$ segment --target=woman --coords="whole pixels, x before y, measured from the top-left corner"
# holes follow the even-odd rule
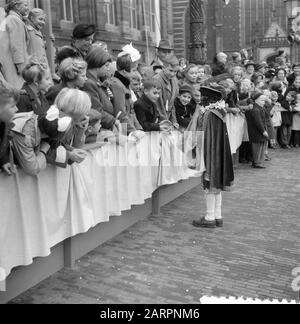
[[[40,116],[46,114],[50,106],[45,96],[52,84],[52,79],[51,79],[49,70],[45,70],[40,64],[32,63],[27,65],[23,71],[22,75],[25,83],[22,89],[21,94],[20,100],[17,106],[20,113],[32,112],[32,110],[35,114]]]
[[[28,57],[29,35],[24,21],[29,12],[27,0],[9,0],[6,9],[7,17],[1,25],[0,36],[1,51],[0,52],[0,62],[3,68],[3,75],[6,81],[13,87],[17,89],[21,89],[24,83],[22,76],[22,71],[28,61]]]
[[[245,78],[250,79],[248,80],[252,80],[252,78],[255,73],[255,68],[256,66],[254,62],[250,61],[245,64],[246,71]]]
[[[87,156],[86,152],[80,149],[83,145],[85,141],[85,135],[88,125],[88,114],[90,113],[91,103],[89,96],[80,90],[67,88],[62,90],[56,99],[55,105],[50,108],[46,115],[39,117],[33,113],[21,114],[16,114],[13,131],[14,134],[12,142],[16,161],[25,173],[32,176],[36,176],[47,167],[47,163],[53,164],[61,167],[65,167],[69,164],[76,163],[81,163]]]
[[[204,158],[206,171],[203,176],[203,184],[206,195],[207,208],[207,212],[205,217],[193,222],[194,227],[210,228],[223,227],[222,206],[222,191],[226,190],[233,184],[234,178],[233,164],[227,128],[225,120],[226,113],[225,106],[226,92],[222,86],[212,86],[210,87],[202,87],[201,92],[203,99],[204,112],[200,116],[198,120],[198,129],[204,132]]]
[[[184,81],[183,83],[188,85],[194,89],[197,90],[201,89],[200,88],[200,84],[198,83],[199,69],[197,65],[193,64],[191,64],[185,69],[184,74],[185,76]]]
[[[29,35],[29,55],[34,55],[37,60],[43,65],[46,70],[50,71],[49,65],[46,52],[46,45],[44,37],[42,33],[42,29],[44,28],[46,21],[46,15],[43,10],[38,8],[33,8],[29,13],[28,20],[29,18],[29,23],[27,27]]]
[[[227,65],[227,61],[228,57],[225,53],[221,52],[215,56],[213,65],[212,66],[212,76],[215,77],[223,74],[228,73]]]
[[[125,128],[127,128],[127,134],[136,133],[135,120],[137,120],[134,110],[131,92],[130,85],[132,75],[133,71],[133,63],[130,55],[125,55],[117,58],[117,70],[114,76],[111,81],[111,88],[113,95],[113,101],[114,109],[119,112],[123,112],[125,119],[122,123],[123,123]],[[125,133],[122,135],[126,135]]]
[[[101,123],[103,129],[109,130],[120,129],[121,127],[120,118],[122,113],[116,111],[113,105],[112,101],[113,97],[108,80],[111,72],[110,65],[112,61],[111,56],[107,52],[103,50],[99,47],[94,47],[89,53],[86,58],[87,66],[87,81],[84,86],[83,90],[90,95],[93,109],[96,110],[102,114],[102,119]]]
[[[273,81],[273,83],[280,82],[282,83],[282,89],[281,87],[282,93],[280,94],[285,95],[289,86],[289,84],[287,78],[286,79],[287,75],[286,70],[281,68],[276,71],[276,75]]]
[[[82,89],[84,85],[87,80],[86,74],[87,70],[87,63],[80,58],[67,58],[60,64],[58,73],[61,79],[59,84],[52,87],[46,95],[48,101],[51,106],[60,92],[63,88],[75,89]]]

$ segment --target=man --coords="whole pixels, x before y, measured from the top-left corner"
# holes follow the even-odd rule
[[[176,117],[176,113],[174,105],[175,100],[178,94],[179,90],[178,79],[177,81],[176,75],[179,69],[179,61],[175,56],[171,56],[165,60],[164,65],[161,71],[152,78],[159,83],[161,88],[161,92],[160,97],[157,103],[159,113],[162,120],[170,120],[174,125],[177,129],[179,126]]]
[[[85,58],[92,46],[96,29],[95,25],[80,24],[75,27],[73,31],[72,42],[71,46],[78,52],[83,59],[85,59]]]
[[[156,56],[154,60],[151,64],[151,65],[156,73],[160,72],[164,66],[165,62],[169,58],[173,55],[174,48],[173,48],[168,40],[161,40],[158,46],[157,48],[156,46],[157,51]]]
[[[214,62],[212,66],[212,76],[214,77],[219,75],[224,74],[229,72],[228,69],[227,65],[228,57],[225,53],[221,52],[215,56]]]
[[[289,76],[287,78],[290,88],[293,85],[296,79],[296,78],[300,76],[300,64],[295,64],[297,65],[294,65],[293,69],[293,73]]]

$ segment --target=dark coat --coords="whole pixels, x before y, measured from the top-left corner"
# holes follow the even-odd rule
[[[4,123],[0,122],[0,169],[1,167],[9,162],[10,148],[8,136],[8,126]]]
[[[224,191],[228,189],[234,183],[234,174],[230,143],[225,119],[226,113],[224,112],[212,110],[208,110],[204,115],[203,125],[204,135],[204,156],[206,171],[204,174],[203,180],[204,188],[211,191],[219,190]]]
[[[142,127],[145,132],[160,131],[160,126],[159,121],[160,123],[159,115],[156,104],[154,103],[144,94],[134,105],[134,109],[138,120]]]
[[[18,111],[20,113],[25,113],[33,111],[36,115],[40,116],[45,114],[49,110],[50,106],[47,99],[44,95],[40,93],[39,97],[39,101],[38,99],[28,84],[25,83],[21,91],[21,94],[20,99],[17,105]]]
[[[287,90],[281,103],[282,107],[288,111],[284,112],[281,113],[282,117],[282,126],[292,126],[293,124],[293,112],[290,111],[290,105],[286,100],[287,95],[291,92],[295,92],[296,94],[300,94],[300,89],[298,89],[293,85],[287,89]],[[295,104],[296,102],[296,98],[295,101],[291,104]]]
[[[87,74],[88,80],[85,84],[83,90],[89,94],[91,98],[92,104],[92,109],[96,110],[102,114],[102,118],[101,123],[103,128],[109,130],[113,127],[116,121],[117,111],[115,110],[107,91],[107,88],[88,71]]]
[[[296,77],[294,73],[293,73],[287,77],[287,80],[289,84],[289,86],[292,86],[295,81]]]
[[[176,112],[176,117],[178,124],[182,127],[186,129],[189,125],[195,112],[196,106],[196,105],[192,99],[192,101],[189,105],[185,106],[182,104],[179,98],[176,98],[174,104]]]
[[[265,108],[261,107],[255,103],[253,109],[246,114],[247,118],[248,125],[249,139],[250,143],[263,143],[267,140],[263,134],[267,131],[267,126],[266,113]]]
[[[211,66],[212,70],[212,76],[215,77],[219,75],[221,75],[229,72],[227,67],[225,67],[227,66],[218,62],[216,62]]]

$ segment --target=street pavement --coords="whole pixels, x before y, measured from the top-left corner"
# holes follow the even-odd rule
[[[205,215],[205,201],[201,187],[197,188],[164,207],[160,217],[151,217],[139,223],[89,254],[77,262],[74,270],[63,270],[17,298],[11,303],[90,304],[141,304],[145,303],[158,304],[198,304],[201,296],[229,296],[268,299],[296,299],[297,295],[292,288],[293,277],[292,270],[300,265],[300,150],[295,149],[290,151],[278,150],[271,153],[272,159],[266,170],[254,170],[248,165],[239,165],[236,170],[236,182],[231,192],[224,194],[224,203],[223,214],[226,226],[222,229],[210,230],[193,228],[192,220]]]

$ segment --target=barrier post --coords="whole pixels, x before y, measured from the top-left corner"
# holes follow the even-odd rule
[[[161,203],[161,199],[160,195],[161,193],[161,189],[159,188],[153,193],[152,198],[152,215],[154,216],[158,216],[160,215]]]
[[[75,265],[75,261],[76,261],[73,251],[72,244],[72,238],[70,238],[64,241],[64,264],[65,268],[73,269]]]

